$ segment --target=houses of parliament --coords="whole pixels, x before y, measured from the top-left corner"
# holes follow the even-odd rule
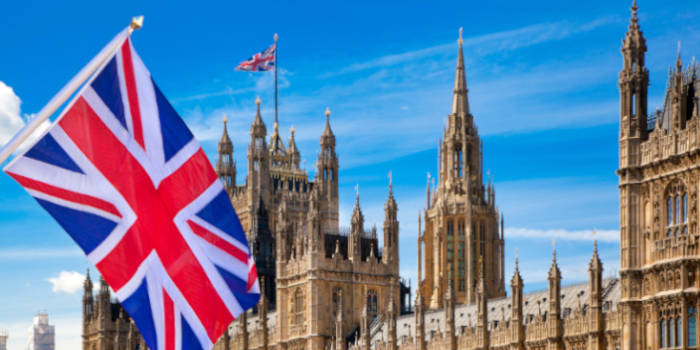
[[[700,175],[700,81],[694,64],[684,67],[680,52],[669,76],[663,108],[652,112],[647,110],[649,73],[645,65],[646,42],[639,23],[635,1],[626,35],[622,41],[622,67],[618,78],[620,102],[619,137],[620,275],[605,279],[595,243],[588,264],[588,282],[562,287],[562,276],[553,251],[547,290],[525,294],[517,260],[506,291],[503,218],[496,205],[494,185],[482,177],[483,148],[469,104],[461,36],[458,42],[456,73],[452,104],[439,149],[438,185],[426,189],[426,206],[418,217],[418,282],[414,299],[399,275],[399,205],[394,198],[391,184],[387,187],[381,245],[376,227],[366,228],[358,194],[348,228],[338,221],[338,163],[335,138],[328,109],[313,180],[300,165],[300,152],[294,140],[294,129],[285,144],[275,120],[270,136],[260,114],[260,100],[250,130],[245,183],[237,185],[233,146],[225,126],[218,147],[217,171],[242,222],[256,259],[263,296],[256,308],[238,317],[215,345],[216,350],[274,349],[279,350],[454,350],[458,349],[539,350],[698,349],[698,309],[700,305],[700,234],[698,230]],[[85,282],[83,305],[83,350],[146,349],[127,313],[112,300],[103,280],[95,297],[89,275]]]

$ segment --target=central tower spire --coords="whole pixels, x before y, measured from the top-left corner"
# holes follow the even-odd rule
[[[469,114],[469,108],[467,94],[465,68],[463,54],[463,40],[462,36],[463,32],[463,28],[459,28],[458,51],[458,56],[453,99],[452,114],[458,115],[463,117]]]

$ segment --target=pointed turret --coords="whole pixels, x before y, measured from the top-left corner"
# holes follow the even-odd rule
[[[623,68],[619,75],[619,84],[621,99],[621,117],[620,140],[621,145],[620,154],[620,166],[635,165],[640,161],[634,148],[638,147],[638,143],[647,138],[647,107],[648,71],[645,67],[646,42],[638,22],[636,1],[634,1],[631,8],[632,14],[629,27],[622,44]]]
[[[326,147],[333,148],[335,147],[335,136],[331,128],[330,121],[330,117],[331,113],[328,107],[325,112],[326,121],[324,130],[321,136],[321,146],[322,148]]]
[[[393,195],[393,185],[390,171],[389,176],[389,189],[387,198],[384,209],[385,211],[385,220],[383,226],[383,241],[384,246],[382,259],[385,264],[393,264],[396,275],[398,275],[398,262],[399,258],[398,253],[398,243],[399,223],[397,219],[397,205]]]
[[[259,97],[257,97],[255,103],[256,101],[256,114],[253,123],[251,124],[251,128],[250,132],[252,136],[257,137],[265,137],[267,131],[266,126],[262,119],[261,112],[261,101]]]
[[[256,114],[250,130],[251,141],[248,150],[248,168],[247,183],[248,189],[247,193],[248,199],[248,203],[252,204],[250,210],[254,213],[257,208],[254,206],[258,204],[258,199],[261,198],[265,204],[269,204],[272,183],[269,171],[270,163],[266,140],[266,127],[261,116],[261,101],[259,97],[256,100]]]
[[[273,132],[270,137],[270,146],[269,151],[272,164],[272,167],[285,167],[287,164],[287,152],[283,141],[279,133],[279,125],[276,120],[273,124]]]
[[[93,284],[91,280],[89,267],[86,273],[86,277],[84,283],[84,294],[83,298],[92,300],[93,298]]]
[[[295,129],[293,125],[290,129],[290,134],[288,151],[288,155],[290,159],[290,164],[292,168],[296,169],[300,169],[300,159],[301,161],[300,152],[296,144],[295,139]]]
[[[511,316],[511,330],[512,328],[511,341],[512,346],[511,348],[519,350],[524,350],[524,345],[525,335],[523,321],[523,282],[522,277],[519,272],[518,259],[516,255],[514,273],[510,283],[512,292],[511,297],[511,303],[512,307]]]
[[[469,107],[467,94],[468,92],[466,85],[466,78],[463,51],[463,37],[462,39],[463,28],[459,28],[459,33],[458,46],[459,44],[457,63],[455,81],[453,95],[452,114],[463,116],[469,115]]]
[[[84,282],[83,307],[83,334],[86,334],[87,329],[93,316],[94,303],[93,290],[93,284],[91,280],[90,274],[90,270],[87,268],[86,277]]]
[[[321,150],[317,160],[316,186],[320,187],[320,197],[322,201],[322,217],[324,232],[329,232],[334,233],[338,231],[338,212],[339,208],[338,195],[338,161],[335,149],[335,137],[330,126],[330,109],[327,108],[325,112],[326,122],[325,128],[321,136],[320,141]]]
[[[218,155],[218,159],[216,165],[216,171],[218,176],[222,181],[227,191],[235,187],[236,167],[233,158],[233,154],[234,150],[233,145],[227,131],[227,118],[223,117],[223,133],[217,147]]]
[[[602,307],[602,279],[603,267],[598,255],[597,246],[597,241],[594,240],[594,244],[592,257],[589,263],[589,278],[590,298],[589,302],[590,308],[589,319],[589,326],[591,331],[589,335],[589,344],[593,344],[589,349],[598,350],[602,350],[604,347],[603,331],[604,329]]]
[[[556,350],[563,349],[562,336],[561,313],[561,273],[556,260],[556,250],[553,243],[553,250],[552,265],[549,271],[548,279],[549,283],[549,293],[548,298],[549,304],[547,317],[549,336],[549,340],[551,345],[550,349]]]
[[[351,260],[356,261],[361,261],[361,238],[364,233],[364,217],[360,208],[359,197],[359,193],[358,186],[356,186],[356,199],[351,220],[351,229],[349,239],[348,256]]]

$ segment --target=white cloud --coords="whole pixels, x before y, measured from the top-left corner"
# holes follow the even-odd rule
[[[594,230],[577,230],[555,229],[541,230],[543,229],[535,229],[511,227],[507,227],[505,230],[506,239],[513,238],[551,239],[575,241],[591,241],[595,239],[602,242],[607,242],[614,243],[619,242],[619,230],[596,230],[594,235]]]
[[[25,114],[22,118],[20,109],[21,99],[15,93],[11,87],[0,81],[0,146],[4,145],[12,139],[12,137],[24,127],[26,121],[32,120],[37,115],[33,114]],[[20,146],[15,153],[23,151],[27,147],[32,144],[50,127],[50,121],[44,121]]]
[[[61,271],[58,276],[46,279],[52,284],[52,291],[57,293],[62,292],[70,294],[74,294],[80,290],[85,280],[85,275],[75,271]]]
[[[9,141],[15,133],[21,129],[24,125],[24,121],[20,115],[20,109],[21,101],[12,88],[0,80],[0,145],[3,145]]]

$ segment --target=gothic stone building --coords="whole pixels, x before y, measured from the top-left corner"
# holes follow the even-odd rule
[[[524,294],[517,261],[507,297],[503,269],[503,219],[499,220],[493,185],[482,180],[482,147],[468,104],[465,73],[460,39],[452,110],[439,150],[439,183],[431,189],[429,180],[425,211],[419,216],[418,261],[419,284],[413,313],[405,314],[398,276],[398,237],[397,206],[390,187],[385,209],[384,248],[379,252],[375,229],[366,232],[357,197],[349,231],[338,228],[337,164],[335,141],[328,119],[323,132],[316,179],[312,182],[299,166],[299,154],[291,134],[288,148],[283,145],[276,124],[268,146],[259,107],[252,126],[246,185],[236,186],[232,144],[225,130],[219,146],[217,169],[242,220],[260,267],[263,293],[257,312],[244,313],[215,345],[215,349],[342,350],[508,349],[513,350],[616,349],[697,349],[700,272],[698,225],[700,142],[700,81],[694,65],[684,68],[680,55],[670,73],[663,110],[647,113],[648,71],[645,67],[646,44],[638,21],[635,1],[629,28],[622,42],[623,65],[619,77],[620,109],[620,277],[603,279],[603,268],[594,243],[587,282],[564,287],[554,251],[546,291]],[[83,349],[143,349],[135,328],[118,305],[109,302],[109,290],[103,282],[95,302],[89,280],[85,287]]]

